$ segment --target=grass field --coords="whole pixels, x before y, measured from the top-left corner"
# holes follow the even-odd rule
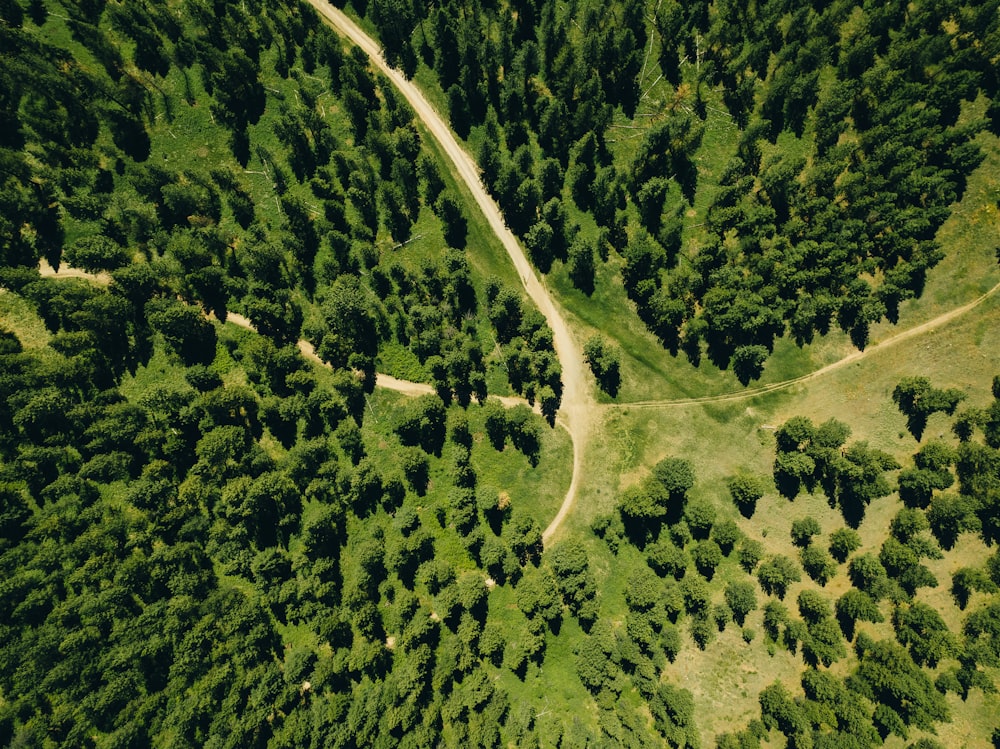
[[[572,445],[564,429],[550,427],[537,417],[542,429],[541,449],[537,467],[532,467],[527,458],[508,444],[502,452],[496,451],[485,436],[482,409],[475,404],[466,409],[473,438],[472,465],[477,475],[477,485],[480,489],[507,493],[513,508],[528,513],[542,530],[556,513],[569,485],[572,468]],[[377,389],[369,398],[365,429],[371,454],[390,455],[399,441],[392,432],[398,410],[405,397],[394,392]],[[423,503],[428,505],[433,501],[446,502],[447,492],[452,483],[449,478],[451,467],[448,443],[440,459],[431,459],[432,484]],[[435,475],[439,476],[439,482],[432,481]]]
[[[51,337],[49,332],[30,304],[23,297],[0,289],[0,324],[16,335],[24,348],[42,348],[47,344]]]

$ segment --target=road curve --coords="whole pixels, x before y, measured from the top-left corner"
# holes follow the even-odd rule
[[[414,84],[384,62],[379,45],[341,11],[322,0],[306,0],[338,32],[349,39],[368,55],[372,63],[398,89],[455,166],[456,174],[464,181],[494,232],[508,253],[528,295],[544,316],[553,333],[554,348],[562,369],[562,385],[561,418],[572,440],[574,451],[573,475],[570,486],[558,513],[543,533],[543,541],[550,540],[572,508],[577,494],[583,455],[591,431],[595,405],[589,375],[580,349],[548,292],[536,276],[513,233],[506,227],[499,208],[483,187],[477,165],[458,142],[449,127]]]

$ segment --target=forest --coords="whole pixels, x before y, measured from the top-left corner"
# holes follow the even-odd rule
[[[971,745],[1000,745],[995,726],[1000,624],[1000,377],[961,387],[912,363],[870,407],[891,424],[892,439],[784,400],[754,445],[750,459],[729,465],[720,446],[646,450],[604,485],[597,474],[620,465],[605,442],[584,457],[584,483],[603,496],[550,538],[547,527],[569,485],[574,457],[562,424],[563,371],[551,330],[433,138],[391,81],[303,2],[248,0],[0,0],[0,744],[15,747],[810,747],[945,747],[953,722]],[[781,338],[805,349],[839,329],[860,350],[882,320],[899,325],[954,249],[939,236],[1000,137],[1000,10],[992,3],[750,3],[354,0],[335,3],[378,39],[386,61],[423,87],[475,159],[483,181],[544,282],[563,272],[588,300],[609,283],[622,287],[631,314],[674,359],[679,378],[708,362],[729,372],[734,394],[761,376]],[[761,668],[760,685],[734,700],[740,710],[720,728],[684,670],[725,642]],[[628,393],[622,344],[600,329],[579,341],[596,390],[615,402]],[[384,374],[427,387],[416,397],[375,386]],[[724,148],[711,126],[719,117],[730,124]],[[706,472],[702,455],[716,448],[719,464]],[[705,410],[722,428],[739,417]],[[778,538],[771,513],[791,523]]]
[[[801,346],[837,327],[861,350],[868,344],[870,326],[884,319],[897,322],[901,302],[921,295],[927,273],[945,253],[934,236],[983,157],[975,136],[984,129],[999,134],[996,4],[834,2],[822,7],[778,1],[749,4],[725,2],[589,3],[441,3],[438,7],[381,0],[357,8],[378,29],[386,58],[412,76],[419,63],[433,69],[455,130],[474,141],[483,179],[543,274],[557,261],[567,264],[571,282],[586,293],[594,291],[595,265],[621,257],[621,281],[644,324],[671,353],[683,352],[696,367],[704,355],[721,368],[729,367],[744,384],[760,376],[777,339],[788,335]],[[731,124],[730,145],[706,141],[708,120],[718,112]],[[706,150],[721,150],[730,156],[705,180]],[[964,104],[985,101],[975,117],[960,117]],[[652,118],[649,127],[616,124],[616,112],[634,124]],[[626,127],[643,139],[629,144],[619,134]],[[701,222],[685,221],[697,207]],[[659,76],[645,73],[658,63]]]

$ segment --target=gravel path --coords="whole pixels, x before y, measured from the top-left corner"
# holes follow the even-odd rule
[[[550,541],[572,508],[577,495],[583,456],[593,425],[596,411],[590,374],[583,359],[582,351],[548,292],[535,274],[516,238],[504,223],[500,210],[481,183],[478,167],[470,156],[458,142],[450,128],[413,83],[384,62],[379,45],[341,11],[322,0],[308,0],[318,13],[340,33],[348,38],[368,55],[372,63],[402,94],[453,163],[456,176],[463,180],[514,264],[526,292],[543,315],[553,332],[554,348],[562,369],[563,388],[560,419],[572,439],[574,451],[573,475],[570,486],[558,513],[543,533],[543,541]]]

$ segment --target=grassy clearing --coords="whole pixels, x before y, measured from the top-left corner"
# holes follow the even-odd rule
[[[781,681],[793,692],[799,688],[799,674],[802,668],[801,657],[780,649],[773,656],[768,654],[762,632],[760,611],[747,616],[746,625],[756,630],[756,639],[749,645],[742,640],[740,627],[731,623],[724,632],[718,634],[705,651],[699,650],[687,632],[682,633],[684,645],[676,660],[665,669],[666,681],[689,690],[694,695],[696,723],[704,747],[714,746],[714,737],[723,732],[736,730],[760,715],[757,697],[760,691],[777,679]]]
[[[668,455],[686,458],[693,463],[698,481],[689,496],[711,500],[720,519],[734,518],[745,535],[763,542],[767,554],[781,553],[797,560],[797,549],[790,543],[791,522],[807,515],[818,519],[823,533],[813,542],[825,545],[831,532],[844,524],[839,511],[830,507],[824,496],[802,494],[792,503],[771,491],[762,499],[750,520],[738,515],[727,494],[725,479],[741,468],[770,477],[774,449],[773,428],[794,415],[808,415],[816,424],[833,417],[852,427],[851,441],[865,440],[905,462],[920,447],[905,429],[905,420],[890,399],[893,387],[905,375],[922,374],[940,386],[959,387],[970,393],[963,407],[987,404],[991,379],[1000,369],[1000,300],[991,298],[974,310],[940,329],[907,341],[811,381],[776,392],[739,401],[704,405],[641,407],[624,405],[606,410],[604,425],[592,440],[576,509],[561,530],[561,537],[588,538],[591,520],[614,509],[619,490],[641,479],[657,461]],[[702,652],[687,635],[680,657],[666,671],[671,681],[693,690],[698,727],[706,746],[718,732],[734,729],[759,712],[757,693],[776,678],[797,689],[802,659],[780,649],[771,656],[763,642],[760,610],[746,619],[758,636],[749,646],[742,641],[738,627],[731,625]],[[981,563],[987,551],[982,542],[967,533],[945,559],[926,563],[939,580],[938,587],[921,589],[916,596],[939,610],[952,631],[957,631],[964,616],[948,594],[951,573],[961,566]],[[966,703],[949,698],[955,721],[940,728],[940,738],[949,746],[979,746],[992,729],[987,718],[1000,706],[1000,700],[976,693]],[[643,563],[634,549],[623,549],[616,558],[591,536],[590,560],[601,590],[602,615],[621,616],[625,571]],[[859,529],[863,552],[878,553],[890,521],[902,505],[894,495],[872,503]],[[717,602],[727,580],[742,575],[732,558],[721,564],[711,585]],[[849,588],[845,565],[839,565],[837,575],[819,592],[831,602]],[[924,438],[950,437],[950,419],[936,414],[928,425]],[[796,594],[804,587],[818,587],[803,574],[803,582],[790,587],[784,602],[794,614]],[[885,604],[886,623],[868,629],[876,637],[894,639]],[[758,591],[760,606],[767,599]]]
[[[592,697],[583,687],[576,675],[574,646],[584,635],[575,619],[567,615],[562,620],[558,636],[546,630],[544,659],[541,665],[530,664],[522,681],[509,668],[495,669],[494,676],[510,697],[513,712],[528,707],[535,709],[541,734],[553,734],[558,726],[567,725],[566,715],[570,713],[592,730],[597,729],[596,706]],[[518,620],[524,621],[520,614],[513,615],[514,605],[512,591],[496,589],[490,594],[490,618],[497,614],[497,620],[510,623],[513,633],[523,626]],[[555,745],[554,736],[548,735],[550,745]]]
[[[0,325],[15,334],[25,349],[37,349],[45,347],[52,336],[29,302],[19,295],[0,289]]]
[[[448,122],[448,111],[447,98],[438,81],[436,72],[421,61],[413,78],[427,99],[442,118]]]
[[[430,374],[411,350],[395,342],[390,342],[380,347],[377,363],[378,371],[395,377],[413,382],[429,382]]]
[[[170,391],[191,390],[191,386],[187,382],[184,376],[184,368],[178,365],[165,350],[162,342],[158,341],[154,348],[153,354],[145,365],[137,367],[135,372],[124,376],[119,386],[120,391],[128,400],[135,401],[144,395],[156,390]]]
[[[473,434],[472,465],[477,475],[477,486],[481,489],[508,493],[512,508],[526,512],[543,529],[557,512],[570,483],[572,470],[572,445],[567,434],[560,428],[551,428],[536,416],[542,428],[541,452],[537,466],[532,467],[527,458],[508,444],[502,452],[495,451],[487,438],[483,424],[483,410],[473,404],[467,410],[470,428]],[[377,390],[369,398],[365,426],[370,453],[388,456],[399,447],[398,439],[392,431],[396,413],[407,397],[391,391]],[[431,458],[431,484],[424,503],[428,505],[435,501],[447,502],[447,493],[452,485],[450,453],[451,445],[446,444],[441,458]]]
[[[572,444],[566,432],[560,428],[551,429],[546,425],[543,432],[541,458],[537,467],[532,467],[524,456],[517,453],[509,446],[501,453],[494,450],[483,437],[477,439],[473,452],[473,464],[481,478],[481,486],[495,486],[498,491],[509,493],[513,506],[527,512],[543,529],[556,514],[569,486],[572,472]],[[482,434],[477,419],[473,419],[478,435]]]

